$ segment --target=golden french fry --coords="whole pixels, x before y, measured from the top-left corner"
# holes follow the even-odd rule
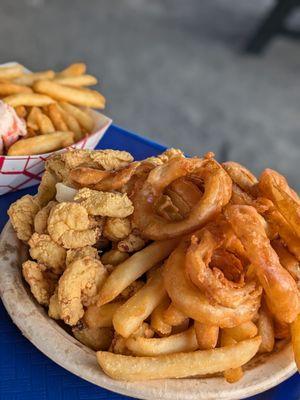
[[[26,86],[19,85],[9,82],[0,82],[0,96],[8,96],[19,93],[32,93],[32,89]]]
[[[234,383],[241,379],[243,376],[243,371],[241,366],[238,366],[238,367],[226,369],[224,372],[224,377],[228,383]],[[231,337],[230,335],[223,331],[221,337],[221,346],[227,347],[228,346],[236,345],[238,343],[242,343],[243,341],[242,342],[238,342]]]
[[[62,77],[70,77],[79,76],[86,73],[86,64],[84,63],[78,62],[80,63],[74,63],[70,65],[63,70],[59,73],[56,75]]]
[[[67,131],[69,130],[66,124],[63,119],[62,115],[59,109],[58,108],[57,104],[51,104],[47,109],[47,113],[53,124],[56,130],[63,131]]]
[[[23,106],[19,106],[15,108],[15,110],[17,114],[20,118],[25,118],[27,115],[27,111],[25,107]]]
[[[164,311],[163,316],[163,318],[164,322],[172,326],[175,326],[180,325],[186,321],[187,319],[188,321],[188,317],[179,310],[177,309],[173,303],[171,303],[168,308]]]
[[[98,304],[99,306],[107,303],[111,301],[115,298],[127,287],[156,264],[166,258],[176,246],[179,240],[177,239],[172,239],[170,240],[155,242],[134,254],[129,258],[117,266],[109,276],[100,291],[99,295]]]
[[[51,152],[55,150],[69,146],[74,143],[74,136],[73,132],[53,132],[46,135],[42,135],[19,140],[16,142],[9,148],[8,153],[9,156],[27,155],[40,154]]]
[[[20,93],[12,95],[3,98],[3,101],[13,107],[22,106],[20,105],[27,106],[35,106],[40,107],[55,103],[55,101],[50,97],[42,94],[32,93]]]
[[[72,86],[76,87],[87,86],[96,85],[98,82],[97,78],[91,75],[79,75],[81,76],[77,76],[59,77],[61,76],[55,77],[53,81],[58,83],[62,85]]]
[[[79,141],[82,137],[82,134],[80,126],[75,117],[67,112],[61,107],[57,104],[58,109],[60,112],[65,123],[70,131],[74,132],[75,142]]]
[[[105,265],[109,264],[114,266],[118,265],[122,262],[129,258],[129,254],[124,252],[122,252],[116,249],[112,249],[102,254],[101,258],[101,262]]]
[[[107,375],[115,379],[131,381],[156,379],[175,378],[182,378],[191,376],[211,374],[228,370],[231,368],[237,368],[247,363],[257,352],[261,340],[259,336],[251,339],[243,341],[233,345],[209,350],[202,350],[186,353],[180,353],[151,357],[137,357],[127,356],[105,352],[97,352],[97,359],[100,366]]]
[[[299,313],[296,319],[291,325],[291,329],[292,343],[295,361],[299,372],[300,370],[300,315]]]
[[[126,338],[130,336],[133,332],[137,330],[142,323],[152,312],[162,300],[166,294],[161,275],[161,271],[159,268],[153,277],[140,289],[120,307],[118,308],[113,317],[113,324],[116,331],[122,336]]]
[[[22,65],[16,64],[18,65],[8,66],[0,66],[0,79],[7,80],[13,79],[20,76],[24,73],[24,68]]]
[[[48,134],[52,132],[55,132],[55,128],[52,123],[50,118],[41,111],[41,109],[37,108],[38,112],[37,110],[36,117],[38,126],[41,134]]]
[[[163,315],[165,311],[168,307],[170,303],[169,297],[165,296],[161,303],[155,308],[151,315],[151,320],[150,325],[151,327],[158,335],[163,336],[168,335],[170,334],[172,330],[172,326],[166,323],[163,318]]]
[[[51,81],[37,81],[33,86],[34,90],[39,93],[45,94],[52,97],[54,99],[60,101],[65,101],[82,106],[104,109],[105,105],[105,99],[103,95],[95,90],[78,88],[73,87],[69,86],[59,85],[61,84]]]
[[[109,327],[113,327],[112,320],[113,316],[117,310],[124,302],[115,302],[113,303],[109,303],[99,307],[95,304],[88,306],[83,317],[85,322],[88,327],[92,328]]]
[[[274,329],[274,327],[272,317],[269,311],[263,303],[259,311],[259,316],[257,324],[258,326],[258,333],[261,337],[262,341],[259,349],[259,353],[270,352],[273,350],[275,342]]]
[[[254,337],[258,334],[258,330],[256,325],[251,321],[248,321],[241,324],[231,328],[224,328],[224,332],[238,342],[247,339]]]
[[[29,128],[33,130],[37,131],[39,128],[37,120],[37,115],[39,111],[39,108],[35,107],[32,107],[27,117],[27,128]]]
[[[177,334],[162,338],[158,338],[130,337],[126,340],[126,346],[134,355],[141,356],[157,356],[167,354],[177,353],[182,352],[189,352],[194,351],[198,349],[198,345],[195,333],[194,327],[193,327],[183,332]]]
[[[198,344],[198,348],[202,350],[211,349],[215,348],[217,344],[219,335],[219,327],[205,324],[195,321],[195,331]]]
[[[81,127],[85,129],[89,133],[93,131],[94,126],[94,122],[92,117],[85,111],[71,104],[65,102],[61,102],[60,104],[63,109],[67,112],[75,117],[79,123]]]
[[[14,82],[15,83],[20,85],[31,86],[38,80],[52,79],[55,75],[55,72],[51,70],[45,70],[47,71],[43,71],[34,73],[25,73],[21,76],[15,79]]]

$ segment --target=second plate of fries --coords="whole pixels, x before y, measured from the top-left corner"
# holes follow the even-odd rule
[[[38,183],[40,175],[43,170],[43,160],[53,153],[71,147],[75,148],[94,149],[104,133],[113,121],[100,112],[105,108],[105,99],[101,93],[88,87],[98,83],[97,78],[86,73],[87,66],[82,62],[72,64],[61,71],[48,70],[36,72],[31,72],[21,65],[14,62],[0,65],[0,106],[14,110],[16,117],[23,122],[25,131],[20,135],[12,130],[2,133],[0,140],[2,149],[0,174],[1,180],[0,194],[30,186]],[[0,109],[0,127],[3,116]]]

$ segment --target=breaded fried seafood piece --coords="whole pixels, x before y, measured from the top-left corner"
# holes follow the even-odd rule
[[[49,235],[43,234],[34,233],[30,239],[28,243],[30,247],[29,252],[32,258],[36,260],[40,264],[44,264],[47,268],[49,270],[58,275],[62,273],[65,268],[66,254],[66,250],[61,246],[54,242]]]
[[[134,209],[131,201],[126,194],[118,193],[105,192],[93,190],[86,188],[82,188],[84,189],[80,189],[75,197],[75,201],[78,201],[82,206],[86,208],[88,214],[95,216],[103,216],[111,217],[124,218],[132,214]]]
[[[47,205],[38,211],[34,218],[34,231],[37,233],[42,234],[47,233],[47,223],[50,212],[53,206],[54,206],[58,203],[55,201],[50,201]]]
[[[17,236],[20,240],[27,241],[29,240],[33,233],[34,218],[40,208],[39,204],[35,196],[25,195],[10,206],[8,210],[8,214],[13,227],[16,232]]]
[[[52,208],[48,220],[48,232],[52,239],[57,243],[68,249],[73,248],[80,248],[86,246],[95,244],[99,235],[99,229],[97,228],[90,229],[90,220],[86,208],[77,203],[70,203],[64,202],[58,204]]]
[[[54,291],[56,282],[55,276],[47,271],[47,267],[45,265],[37,263],[29,260],[24,262],[22,266],[22,271],[24,278],[29,285],[32,293],[35,298],[39,304],[46,306],[49,304],[50,297],[51,297]]]
[[[83,317],[84,311],[83,306],[87,306],[95,301],[95,297],[107,277],[107,272],[101,261],[95,259],[87,256],[81,259],[77,259],[68,266],[59,281],[58,290],[58,299],[61,310],[61,317],[64,321],[66,323],[73,326]]]

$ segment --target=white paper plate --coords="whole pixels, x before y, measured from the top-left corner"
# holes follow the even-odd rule
[[[253,361],[250,369],[246,371],[242,380],[234,384],[229,384],[221,377],[169,380],[160,380],[137,383],[116,381],[106,376],[98,366],[94,352],[80,343],[60,327],[54,320],[50,319],[42,307],[37,304],[30,294],[22,278],[20,270],[21,262],[26,259],[27,249],[17,238],[10,223],[7,223],[1,235],[0,244],[0,292],[4,305],[14,322],[28,339],[41,351],[55,362],[76,375],[101,387],[126,395],[142,399],[161,400],[225,400],[242,399],[264,391],[280,383],[290,377],[296,370],[290,345],[286,345],[271,355],[261,357]]]

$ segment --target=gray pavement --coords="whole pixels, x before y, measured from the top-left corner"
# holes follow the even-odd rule
[[[239,50],[271,2],[267,0],[242,1],[238,0],[113,0],[0,0],[0,61],[17,60],[33,69],[60,68],[75,60],[86,60],[92,72],[100,78],[102,90],[108,101],[107,114],[114,118],[115,123],[169,145],[180,147],[191,154],[197,154],[212,150],[222,159],[233,159],[244,163],[257,172],[267,166],[277,168],[288,176],[295,186],[300,189],[299,159],[300,139],[300,92],[299,88],[300,42],[292,42],[280,38],[274,41],[265,56],[257,58],[243,55]]]

